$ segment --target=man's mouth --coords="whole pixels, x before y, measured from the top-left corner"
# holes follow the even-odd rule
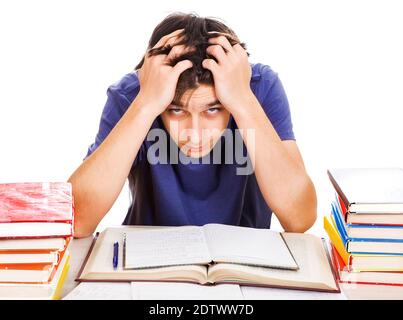
[[[192,151],[195,152],[200,151],[204,149],[204,147],[199,145],[200,146],[190,146],[186,145],[185,144],[184,149],[188,151]]]

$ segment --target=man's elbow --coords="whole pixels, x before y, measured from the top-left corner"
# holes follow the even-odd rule
[[[85,227],[78,225],[80,224],[75,223],[74,228],[74,232],[73,234],[74,238],[85,238],[93,235],[94,232],[95,231],[89,228],[85,228]]]
[[[79,188],[79,184],[73,174],[68,180],[68,182],[72,183],[73,189],[74,205],[75,209],[74,216],[74,230],[73,234],[74,238],[84,238],[92,235],[96,229],[96,225],[92,218],[97,215],[93,214],[87,200],[85,200],[89,198],[82,189]]]
[[[304,233],[308,230],[313,226],[315,222],[317,217],[316,210],[315,211],[309,212],[305,212],[306,216],[305,215],[303,219],[296,219],[297,221],[289,223],[287,226],[283,226],[286,232]]]
[[[91,224],[78,214],[75,216],[74,225],[74,232],[73,234],[74,238],[83,238],[87,237],[92,236],[95,231],[95,227]]]
[[[288,216],[291,218],[287,222],[284,227],[285,231],[290,232],[296,232],[301,233],[305,232],[311,228],[314,224],[317,218],[317,200],[315,188],[313,184],[309,178],[304,188],[302,188],[301,195],[296,203],[293,208],[289,208],[289,212]]]

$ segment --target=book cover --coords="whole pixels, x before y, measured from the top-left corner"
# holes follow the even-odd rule
[[[73,232],[74,215],[72,189],[72,184],[65,182],[31,182],[27,183],[6,183],[0,184],[0,239],[32,238],[55,237],[64,237],[71,236]]]
[[[72,223],[73,217],[73,208],[72,185],[67,182],[30,182],[28,183],[6,183],[0,184],[0,223],[25,222],[65,222]]]

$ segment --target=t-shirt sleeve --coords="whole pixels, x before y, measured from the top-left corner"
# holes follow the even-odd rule
[[[263,97],[261,104],[266,114],[281,140],[295,140],[289,104],[284,88],[277,74],[270,70],[270,73],[261,81],[264,81],[264,92],[261,93]]]
[[[87,153],[84,160],[90,155],[98,148],[121,118],[129,107],[131,103],[128,98],[113,85],[107,89],[107,99],[101,117],[98,132],[93,143],[88,147]]]

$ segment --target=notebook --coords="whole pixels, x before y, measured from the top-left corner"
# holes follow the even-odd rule
[[[166,229],[167,227],[133,226],[121,226],[123,227],[108,228],[96,236],[76,280],[81,282],[92,281],[149,281],[186,282],[204,284],[236,284],[256,286],[262,286],[333,292],[340,291],[334,272],[327,247],[323,239],[309,234],[289,233],[280,234],[299,269],[283,269],[235,263],[210,263],[209,265],[199,264],[171,265],[163,267],[155,267],[136,269],[123,269],[123,238],[125,234],[138,230]],[[116,240],[120,246],[117,269],[113,268],[113,245]]]

